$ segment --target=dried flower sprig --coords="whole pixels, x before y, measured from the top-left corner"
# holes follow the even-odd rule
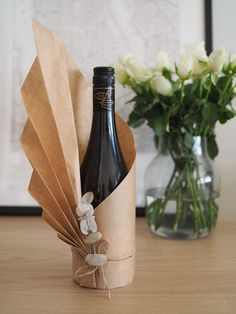
[[[81,267],[76,271],[75,276],[79,278],[88,275],[92,274],[101,267],[101,270],[104,282],[108,290],[108,296],[110,299],[110,291],[109,286],[106,280],[103,268],[107,261],[106,253],[108,249],[108,242],[105,240],[101,240],[102,236],[98,229],[95,219],[94,213],[94,209],[91,203],[92,203],[94,196],[92,192],[86,192],[82,197],[81,201],[76,208],[76,212],[78,216],[80,223],[80,228],[81,232],[85,237],[85,241],[93,246],[93,253],[87,254],[85,257],[85,261],[87,265],[83,267]]]

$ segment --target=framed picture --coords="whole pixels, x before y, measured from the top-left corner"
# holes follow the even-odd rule
[[[92,68],[97,65],[112,64],[122,55],[132,54],[145,64],[151,66],[154,62],[156,54],[161,51],[167,51],[172,61],[176,60],[182,45],[191,42],[195,42],[204,39],[204,1],[174,0],[123,0],[119,1],[107,0],[76,1],[70,0],[35,1],[29,0],[2,0],[0,14],[1,27],[0,32],[0,43],[4,50],[1,49],[0,68],[1,72],[0,85],[2,89],[0,96],[0,140],[1,144],[0,165],[0,214],[40,214],[41,210],[27,192],[27,187],[31,172],[31,168],[20,146],[19,141],[26,115],[20,95],[20,88],[36,54],[31,24],[32,16],[57,33],[62,38],[68,49],[87,78],[91,81]],[[137,152],[137,215],[144,215],[144,186],[143,177],[146,166],[156,154],[152,132],[146,125],[134,130]],[[130,105],[124,105],[133,95],[119,85],[116,89],[116,109],[126,121],[130,111]]]

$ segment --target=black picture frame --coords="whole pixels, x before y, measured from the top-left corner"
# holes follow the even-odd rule
[[[204,3],[204,14],[205,32],[205,45],[206,51],[208,55],[212,52],[213,48],[213,25],[212,6],[212,0],[205,0]]]
[[[0,216],[41,216],[42,214],[42,208],[38,206],[0,206]],[[144,207],[136,207],[136,217],[144,217],[145,215],[145,211]]]
[[[0,215],[5,216],[41,216],[42,212],[42,211],[41,207],[37,206],[0,206]]]

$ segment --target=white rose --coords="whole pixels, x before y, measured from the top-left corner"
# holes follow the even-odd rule
[[[165,52],[159,52],[161,53],[157,54],[155,62],[155,68],[156,70],[161,72],[165,69],[170,70],[170,64],[168,56]]]
[[[126,65],[126,70],[129,76],[135,80],[138,83],[148,80],[152,76],[152,72],[146,67],[144,66],[133,57],[129,57],[126,61],[125,63]]]
[[[158,75],[152,78],[150,83],[153,90],[160,94],[164,96],[170,96],[172,93],[172,86],[169,80],[162,75],[163,74],[158,74]]]
[[[210,54],[209,58],[208,63],[209,68],[213,71],[217,71],[221,70],[227,58],[227,54],[225,48],[221,47]]]
[[[202,42],[190,44],[185,46],[186,51],[191,55],[193,59],[192,72],[193,75],[199,75],[203,73],[207,68],[207,64],[208,58],[204,47],[204,43],[202,40]]]
[[[193,75],[198,75],[202,74],[206,69],[207,71],[208,65],[207,67],[207,62],[199,60],[198,59],[194,57],[193,60],[193,66],[192,71]]]
[[[205,45],[204,41],[196,43],[194,43],[186,45],[185,46],[186,51],[195,58],[199,60],[207,62],[207,55],[204,47]]]
[[[191,75],[193,63],[193,57],[187,52],[184,53],[180,55],[180,60],[176,65],[176,73],[181,80],[184,80],[189,79],[189,78]]]
[[[119,63],[114,64],[113,66],[115,70],[115,77],[118,82],[118,83],[123,84],[125,84],[126,83],[128,79],[128,75],[124,67],[121,63],[117,62]]]

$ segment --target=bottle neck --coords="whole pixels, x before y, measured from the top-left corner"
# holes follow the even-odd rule
[[[114,114],[115,106],[115,91],[114,86],[108,86],[94,85],[93,90],[93,111],[96,112],[100,112],[104,114],[105,113],[109,114],[109,112],[113,112]]]
[[[106,147],[111,146],[112,150],[116,150],[117,144],[117,135],[115,121],[115,91],[113,86],[96,86],[96,84],[93,88],[93,117],[92,128],[91,132],[92,136],[97,138],[96,143],[100,142],[100,146],[103,142]]]

